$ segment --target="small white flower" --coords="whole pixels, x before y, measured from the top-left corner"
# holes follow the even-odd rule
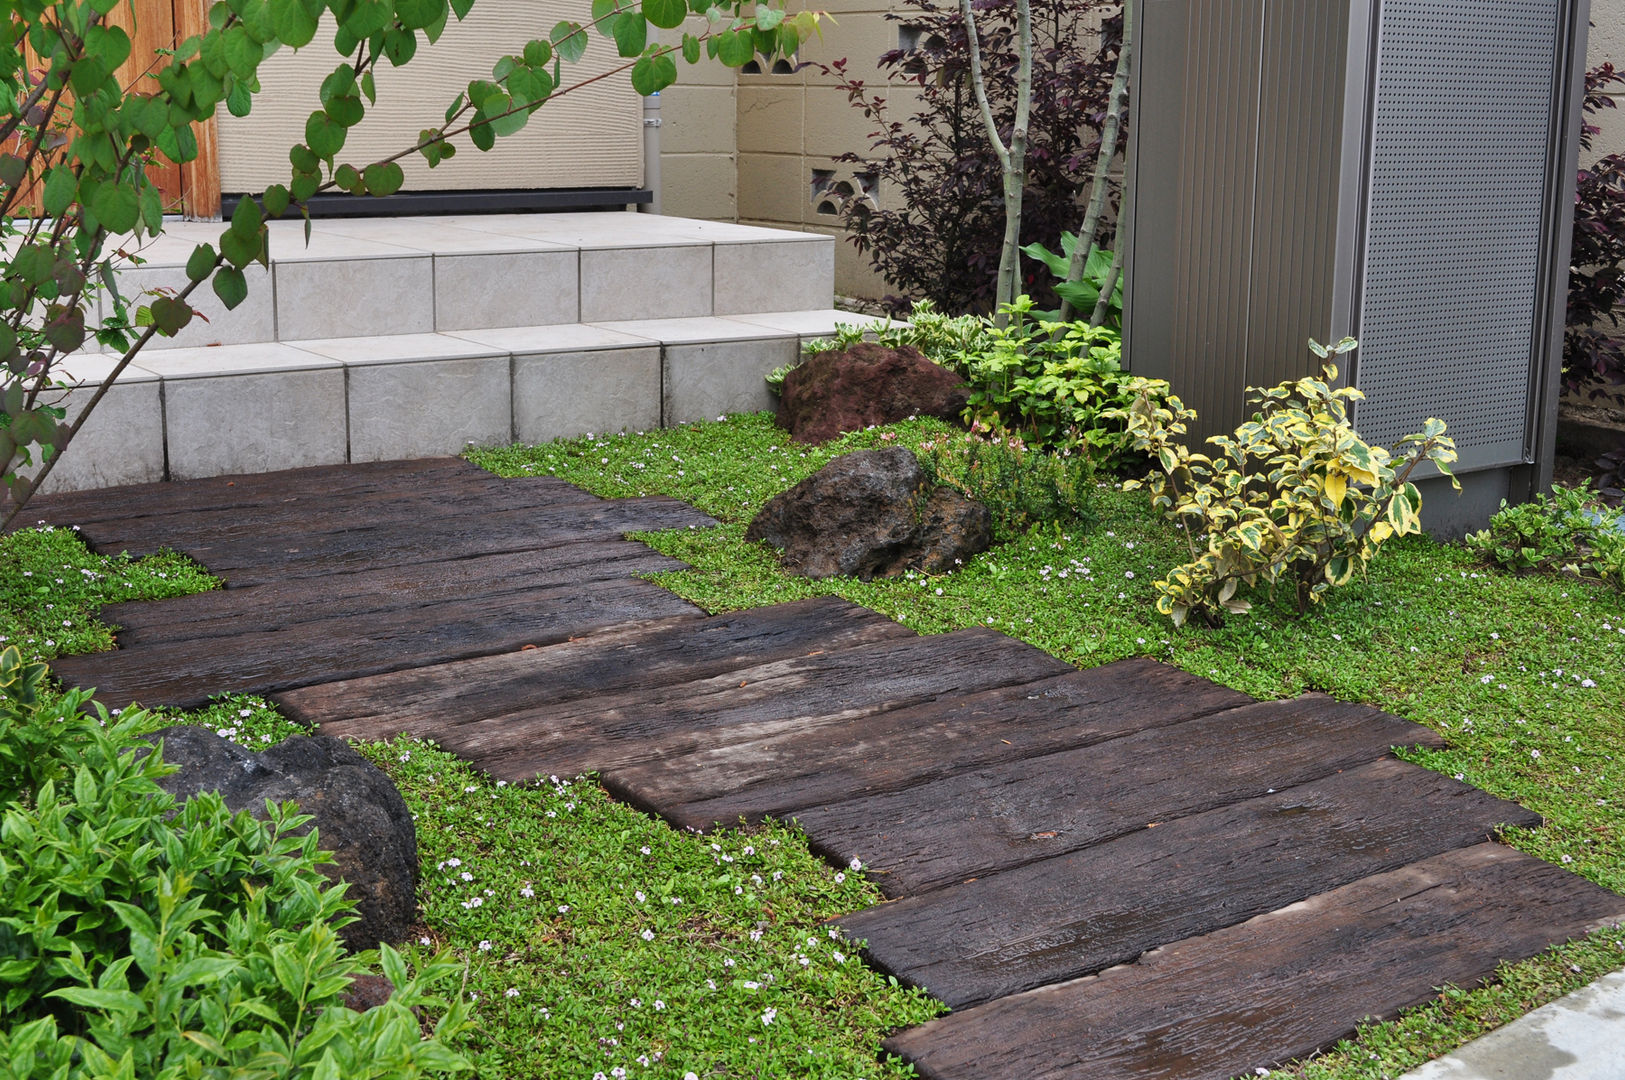
[[[663,1000],[656,999],[653,1004],[654,1009],[657,1011],[663,1011],[666,1009],[666,1005]]]
[[[640,853],[646,856],[650,855],[652,853],[650,847],[645,845],[645,846],[640,847]]]
[[[484,952],[492,951],[492,942],[489,940],[481,940],[478,944],[479,951]]]
[[[761,1020],[763,1025],[768,1026],[772,1024],[776,1018],[777,1012],[775,1008],[769,1007],[762,1013]]]
[[[508,998],[515,998],[519,996],[520,992],[517,988],[511,987],[504,992],[504,996]]]
[[[521,896],[527,899],[535,897],[534,889],[527,885],[520,890],[519,892]]]
[[[653,931],[649,929],[644,929],[641,934],[642,939],[646,941],[651,941],[654,939],[655,935]]]
[[[862,869],[862,864],[860,859],[855,857],[848,863],[850,870],[857,871]]]
[[[420,937],[419,940],[420,945],[425,946],[429,946],[432,944],[430,936],[425,935]]]

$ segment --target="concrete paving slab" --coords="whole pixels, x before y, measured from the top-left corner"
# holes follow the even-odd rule
[[[1625,971],[1616,972],[1543,1007],[1447,1055],[1404,1075],[1400,1080],[1625,1080]]]

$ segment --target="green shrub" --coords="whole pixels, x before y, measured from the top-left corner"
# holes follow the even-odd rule
[[[946,436],[923,443],[919,457],[926,472],[934,484],[945,484],[988,506],[992,516],[995,538],[1001,542],[1011,540],[1038,524],[1087,525],[1095,519],[1092,504],[1095,467],[1089,456],[1067,450],[1044,452],[1027,447],[1018,436],[999,436],[978,423],[965,436]]]
[[[41,689],[45,666],[24,663],[15,647],[0,652],[0,1014],[0,1076],[7,1080],[100,1078],[261,1077],[415,1077],[467,1067],[440,1040],[464,1026],[467,1006],[432,996],[429,988],[456,975],[461,965],[436,959],[413,979],[397,953],[384,946],[377,959],[397,990],[387,1003],[362,1014],[342,1007],[343,993],[371,956],[347,956],[335,930],[351,920],[352,904],[320,875],[317,833],[291,834],[310,820],[290,805],[267,804],[268,824],[228,810],[215,792],[177,803],[156,782],[173,769],[137,737],[149,720],[137,710],[112,718],[100,706],[89,712],[86,690],[48,697]],[[415,1008],[442,1013],[434,1037],[425,1039]]]
[[[877,329],[872,325],[837,323],[832,337],[813,340],[806,345],[803,356],[794,363],[775,369],[765,378],[775,395],[779,392],[785,377],[808,357],[824,352],[843,350],[867,339],[889,348],[912,346],[934,362],[947,365],[956,354],[984,347],[991,321],[974,315],[949,316],[941,312],[927,299],[915,302],[909,323],[887,324]]]
[[[1130,445],[1123,412],[1134,398],[1131,384],[1156,397],[1167,392],[1167,384],[1158,380],[1135,380],[1121,368],[1121,337],[1116,331],[1080,323],[1063,324],[1032,317],[1032,300],[1024,296],[1004,310],[1011,316],[1005,328],[988,327],[977,349],[958,352],[952,362],[970,384],[968,419],[1020,436],[1029,447],[1082,447],[1104,465],[1119,464]]]
[[[1431,461],[1446,476],[1457,455],[1442,420],[1427,419],[1423,432],[1405,437],[1392,453],[1362,441],[1349,422],[1346,403],[1364,396],[1355,388],[1330,389],[1338,373],[1332,358],[1352,351],[1357,343],[1348,338],[1329,348],[1310,341],[1310,349],[1325,362],[1322,379],[1305,378],[1270,388],[1249,388],[1251,400],[1260,410],[1231,436],[1215,436],[1207,440],[1219,450],[1213,457],[1192,453],[1178,440],[1196,414],[1174,396],[1159,404],[1152,386],[1139,391],[1126,417],[1134,447],[1150,456],[1161,471],[1124,487],[1149,489],[1155,505],[1183,527],[1192,559],[1157,583],[1157,608],[1180,625],[1193,614],[1216,626],[1220,610],[1244,614],[1252,604],[1238,593],[1240,587],[1291,581],[1300,613],[1362,569],[1388,537],[1420,532],[1421,494],[1407,478],[1422,461]]]
[[[1625,512],[1601,504],[1587,481],[1575,488],[1558,488],[1527,503],[1509,507],[1504,500],[1485,530],[1464,537],[1466,546],[1485,559],[1514,571],[1558,570],[1581,576],[1592,576],[1625,590]]]
[[[886,326],[878,331],[850,324],[837,324],[835,337],[810,343],[807,354],[844,349],[870,336],[879,344],[893,348],[909,345],[964,378],[970,390],[966,421],[1020,440],[1027,449],[1074,448],[1086,450],[1099,464],[1120,465],[1130,444],[1122,416],[1131,401],[1130,375],[1121,368],[1121,336],[1115,329],[1090,327],[1086,322],[1063,324],[1038,317],[1029,296],[1003,308],[1010,321],[1001,329],[991,319],[973,315],[947,316],[926,301],[917,302],[909,324]],[[773,371],[766,379],[776,394],[793,365]],[[1134,385],[1156,389],[1165,395],[1167,383],[1139,379]]]
[[[1031,258],[1043,264],[1055,278],[1053,289],[1061,300],[1070,303],[1075,311],[1090,316],[1096,307],[1114,261],[1114,252],[1091,246],[1082,277],[1076,281],[1067,280],[1077,243],[1077,235],[1064,230],[1061,234],[1061,252],[1056,252],[1039,243],[1024,246],[1021,250]],[[1108,300],[1102,325],[1121,331],[1123,306],[1123,279],[1118,275],[1111,295]],[[1059,317],[1058,311],[1049,317]]]

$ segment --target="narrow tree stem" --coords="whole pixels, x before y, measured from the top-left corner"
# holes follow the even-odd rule
[[[1104,210],[1109,186],[1110,165],[1115,156],[1128,90],[1132,48],[1132,22],[1133,0],[1128,0],[1123,7],[1123,34],[1094,172],[1091,196],[1069,265],[1065,282],[1076,283],[1083,277]],[[1063,300],[1060,314],[1061,322],[1071,321],[1078,314],[1069,301]]]

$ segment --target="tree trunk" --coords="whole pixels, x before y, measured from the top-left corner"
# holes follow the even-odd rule
[[[1095,169],[1091,196],[1068,269],[1067,282],[1076,282],[1081,280],[1088,261],[1105,207],[1111,162],[1116,157],[1118,138],[1127,98],[1132,48],[1132,0],[1128,0],[1123,6],[1123,34]],[[1061,322],[1070,321],[1078,315],[1070,303],[1063,300],[1060,312]]]
[[[960,0],[960,9],[969,48],[970,79],[988,136],[1001,164],[1006,222],[996,283],[995,324],[1003,328],[1008,319],[1002,308],[1015,301],[1020,274],[1020,227],[1026,168],[1027,131],[1032,95],[1032,32],[1029,0],[1017,0],[1018,34],[1017,104],[1009,145],[1005,144],[998,131],[987,94],[982,68],[979,38],[969,0]]]

